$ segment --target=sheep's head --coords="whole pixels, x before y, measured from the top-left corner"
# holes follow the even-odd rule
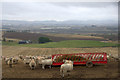
[[[11,61],[14,59],[12,58],[8,59]]]
[[[63,63],[65,63],[65,61],[67,60],[63,59]]]
[[[113,58],[112,54],[107,54],[107,59]]]
[[[64,64],[65,63],[68,63],[70,60],[63,59]]]
[[[64,60],[62,61],[66,64],[67,63],[73,64],[73,61],[69,60]]]

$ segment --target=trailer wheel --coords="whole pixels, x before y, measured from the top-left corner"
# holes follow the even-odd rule
[[[86,62],[86,66],[90,68],[93,67],[93,63],[91,61],[87,61],[89,62]]]

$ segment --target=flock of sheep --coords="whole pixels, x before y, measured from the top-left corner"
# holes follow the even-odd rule
[[[8,66],[9,65],[10,68],[12,68],[12,65],[16,64],[21,60],[24,64],[28,65],[27,64],[31,67],[29,68],[33,70],[35,69],[37,65],[42,65],[42,69],[45,69],[45,66],[48,65],[49,67],[50,68],[51,68],[53,61],[51,55],[46,56],[48,55],[44,56],[30,56],[32,55],[27,56],[19,55],[20,56],[6,57],[2,56],[2,58],[5,62]],[[68,70],[69,72],[73,70],[73,62],[70,60],[63,60],[64,64],[61,65],[60,70],[60,74],[63,78],[66,73],[67,75]]]
[[[24,64],[28,64],[30,68],[30,69],[34,70],[35,69],[37,65],[41,65],[43,70],[44,68],[45,70],[45,66],[48,65],[50,69],[52,65],[52,64],[54,60],[53,60],[51,55],[41,56],[30,56],[32,55],[27,56],[19,55],[20,56],[6,57],[2,56],[2,58],[5,62],[8,66],[9,65],[10,68],[12,68],[12,65],[16,64],[21,60]],[[73,61],[69,60],[63,60],[64,64],[61,65],[60,70],[60,74],[63,78],[66,73],[67,75],[67,72],[69,72],[73,70]],[[107,55],[107,59],[111,59],[109,58],[111,57],[118,61],[120,60],[120,58],[115,58],[111,55]]]

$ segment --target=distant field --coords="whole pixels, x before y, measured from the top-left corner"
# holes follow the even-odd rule
[[[58,37],[63,37],[76,38],[82,38],[85,39],[83,38],[89,39],[93,39],[91,38],[96,39],[105,39],[102,37],[92,36],[88,35],[84,35],[72,34],[54,34],[50,33],[52,34],[47,34],[45,35]]]
[[[65,40],[67,41],[54,42],[50,42],[42,44],[19,44],[15,42],[3,42],[2,46],[3,45],[14,46],[29,47],[45,48],[82,48],[87,47],[85,48],[90,47],[117,47],[117,44],[113,43],[107,43],[98,41],[86,40]]]
[[[32,40],[33,42],[37,42],[38,38],[41,37],[46,37],[50,38],[53,42],[57,42],[67,40],[90,40],[103,41],[107,41],[107,40],[101,37],[90,36],[86,36],[71,34],[46,34],[36,33],[32,33],[18,32],[7,32],[7,34],[6,32],[4,36],[7,38],[17,39],[24,40]]]

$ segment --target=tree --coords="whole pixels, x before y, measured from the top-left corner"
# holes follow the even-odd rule
[[[38,40],[39,43],[43,43],[50,42],[53,40],[51,40],[47,37],[40,37]]]
[[[3,41],[6,41],[6,38],[4,36]]]

